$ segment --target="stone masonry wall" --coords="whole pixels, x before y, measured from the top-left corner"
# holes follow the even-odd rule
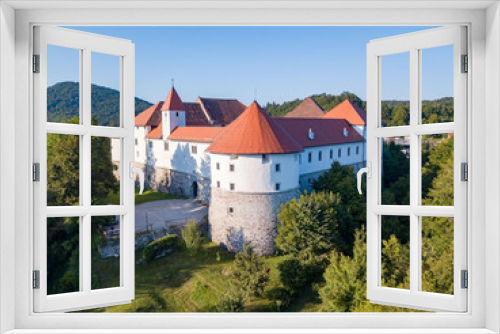
[[[226,246],[228,250],[236,252],[242,251],[244,242],[250,242],[258,255],[273,255],[275,252],[274,240],[277,233],[277,211],[283,203],[285,203],[298,196],[298,189],[276,193],[241,193],[214,188],[212,188],[212,200],[209,210],[209,235],[213,242]],[[229,212],[232,207],[233,213]]]
[[[196,181],[197,192],[196,199],[207,204],[210,203],[210,187],[211,181],[210,179],[169,169],[136,163],[136,167],[142,169],[145,174],[145,189],[151,189],[176,195],[186,196],[190,198],[195,198],[194,185]],[[138,186],[139,179],[136,175],[136,185]]]

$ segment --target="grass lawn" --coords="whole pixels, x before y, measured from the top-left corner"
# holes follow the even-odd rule
[[[139,194],[139,188],[135,187],[135,203],[136,205],[144,203],[149,202],[160,200],[181,199],[188,199],[184,196],[173,195],[168,193],[151,190],[144,190],[142,195]],[[107,201],[111,204],[120,204],[120,193],[111,192],[108,196]]]
[[[162,258],[157,259],[148,264],[142,263],[136,264],[136,299],[129,304],[91,310],[92,312],[204,312],[212,310],[226,290],[227,282],[226,270],[234,260],[234,254],[213,243],[207,241],[203,244],[203,248],[197,255],[191,256],[183,249],[178,250]],[[319,299],[316,292],[311,289],[305,289],[290,306],[279,311],[302,311],[313,312],[319,309]],[[265,258],[265,266],[270,269],[270,281],[265,290],[283,287],[280,281],[278,267],[279,263],[288,258],[287,255]],[[265,298],[253,298],[247,305],[245,311],[254,312],[277,311],[276,301]],[[101,261],[94,266],[113,266],[114,264]],[[143,250],[139,248],[136,252],[136,260],[140,258]],[[104,267],[100,272],[107,272]],[[113,267],[106,270],[114,271]],[[106,283],[114,286],[111,282]]]

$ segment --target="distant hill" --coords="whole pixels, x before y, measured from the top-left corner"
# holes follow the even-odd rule
[[[57,122],[70,119],[75,116],[78,116],[79,100],[79,84],[75,82],[60,82],[48,88],[47,95],[48,121]],[[110,126],[118,126],[119,118],[117,115],[119,108],[119,93],[117,90],[102,86],[92,85],[92,97],[91,101],[93,113],[93,116],[97,121],[99,125]],[[151,103],[135,97],[135,113],[136,115],[152,105]]]
[[[339,95],[326,94],[326,93],[312,95],[311,98],[326,112],[330,111],[333,108],[345,100],[348,100],[356,104],[362,108],[366,110],[366,103],[362,100],[356,95],[348,92],[344,92]],[[273,103],[268,103],[264,108],[268,114],[274,117],[282,117],[295,108],[305,99],[297,99],[292,101],[287,101],[281,104]]]
[[[453,121],[453,105],[454,101],[452,97],[445,97],[431,101],[427,100],[422,100],[422,121],[424,124],[441,122],[448,122]],[[382,101],[382,121],[388,126],[400,126],[409,124],[409,101],[399,100]],[[361,99],[355,94],[348,92],[344,92],[339,95],[327,94],[325,93],[312,95],[311,97],[326,113],[346,99],[366,110],[366,102]],[[297,99],[292,101],[286,101],[280,104],[274,103],[268,103],[264,108],[271,117],[282,117],[298,106],[304,99]]]

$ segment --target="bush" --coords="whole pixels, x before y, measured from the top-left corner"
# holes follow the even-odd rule
[[[191,256],[196,254],[200,248],[202,243],[201,234],[198,228],[197,224],[195,220],[190,220],[188,224],[181,229],[181,233],[183,240],[188,252]]]
[[[145,263],[149,263],[158,255],[165,251],[169,251],[173,250],[180,244],[179,237],[174,234],[170,234],[156,240],[150,243],[144,247],[143,254],[143,259]]]
[[[233,289],[231,290],[221,298],[219,302],[215,307],[216,312],[244,312],[244,297],[242,293],[237,291]]]
[[[265,286],[266,286],[269,280],[269,276],[264,268],[264,264],[261,258],[256,254],[251,246],[246,243],[243,248],[243,252],[236,254],[232,270],[231,269],[230,281],[237,291],[241,292],[244,298],[247,299],[251,296],[259,297],[263,294]]]
[[[274,287],[267,290],[266,293],[266,298],[271,301],[267,306],[266,311],[271,312],[281,312],[288,308],[293,301],[293,297],[289,289],[281,287]]]
[[[307,276],[307,271],[305,266],[297,259],[289,259],[282,262],[277,266],[280,272],[280,278],[283,285],[293,293],[296,293],[308,283]]]
[[[292,254],[303,262],[322,262],[328,259],[328,255],[334,248],[348,255],[351,251],[354,238],[354,226],[351,214],[343,206],[338,195],[328,192],[304,194],[297,199],[293,199],[285,204],[282,204],[277,217],[279,223],[277,236],[275,240],[277,247],[286,254]]]
[[[157,312],[166,311],[166,303],[163,297],[155,291],[150,291],[148,296],[136,299],[132,303],[131,312]]]

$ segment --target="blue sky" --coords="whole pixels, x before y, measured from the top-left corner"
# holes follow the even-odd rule
[[[236,98],[247,104],[253,100],[255,92],[257,101],[262,104],[275,101],[279,103],[320,93],[338,94],[346,90],[366,99],[366,45],[370,40],[427,29],[430,27],[69,27],[74,29],[132,40],[136,48],[136,96],[151,102],[163,100],[171,86],[171,79],[175,79],[175,86],[182,99],[187,102],[195,101],[198,96],[226,98]],[[451,54],[452,46],[423,51],[422,67],[423,97],[429,99],[453,95]],[[409,99],[409,56],[402,54],[382,59],[382,99]],[[76,81],[78,77],[78,55],[72,50],[49,50],[49,85],[61,81]],[[92,82],[113,88],[118,88],[118,61],[112,56],[94,55],[92,66]]]

